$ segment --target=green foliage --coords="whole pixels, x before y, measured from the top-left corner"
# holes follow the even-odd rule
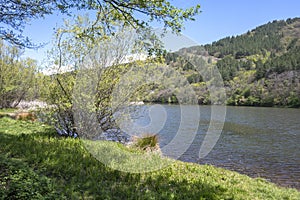
[[[299,108],[300,108],[300,100],[299,95],[298,95],[294,92],[290,92],[290,95],[287,99],[288,102],[287,103],[290,107]]]
[[[278,21],[269,22],[269,23],[258,27],[254,30],[250,31],[246,34],[234,37],[227,37],[216,42],[204,46],[211,56],[212,55],[221,58],[225,57],[227,55],[231,55],[238,59],[246,57],[250,55],[259,54],[266,50],[268,51],[277,52],[281,51],[284,47],[280,41],[283,36],[281,32],[280,32],[282,28],[286,25],[286,21]]]
[[[229,82],[229,86],[227,89],[227,93],[228,97],[227,104],[232,105],[255,106],[265,106],[269,107],[272,106],[299,107],[300,94],[299,79],[299,71],[291,71],[280,74],[273,73],[269,75],[268,79],[264,78],[256,81],[256,75],[254,70],[252,71],[239,72],[237,76]]]
[[[248,70],[252,68],[251,60],[255,64],[257,71],[257,79],[262,78],[273,72],[280,73],[291,70],[299,70],[299,60],[300,56],[299,51],[299,47],[297,44],[298,39],[294,35],[286,48],[284,42],[282,42],[284,37],[289,37],[284,35],[287,31],[285,30],[289,23],[283,21],[274,21],[272,22],[261,26],[243,35],[229,38],[229,37],[223,39],[216,42],[211,45],[206,45],[205,47],[209,52],[210,54],[224,59],[217,61],[217,65],[224,80],[231,80],[235,75],[236,71],[238,71],[242,68]],[[299,19],[295,18],[290,23],[298,23]],[[268,59],[268,52],[272,52],[272,56]],[[259,55],[258,59],[253,57]],[[299,32],[295,27],[295,32]]]
[[[64,195],[59,193],[61,192],[58,189],[54,184],[55,182],[49,178],[44,175],[40,175],[39,172],[35,171],[19,159],[9,158],[4,155],[0,155],[0,166],[1,170],[0,179],[0,199],[59,199],[66,199]]]
[[[55,131],[51,128],[40,124],[17,121],[3,117],[0,121],[0,156],[1,154],[0,192],[4,198],[9,196],[27,199],[122,199],[226,199],[299,199],[300,194],[297,190],[281,188],[260,178],[253,179],[243,175],[216,167],[175,161],[162,170],[145,173],[127,173],[113,170],[96,160],[84,147],[79,139],[56,137]],[[106,148],[114,151],[118,148],[128,148],[112,142],[105,142]],[[143,163],[131,163],[135,161],[123,159],[132,164],[140,165]],[[165,157],[160,159],[164,162],[168,162]]]
[[[221,60],[218,61],[216,65],[218,68],[220,73],[221,73],[223,80],[227,81],[232,79],[236,74],[236,73],[238,70],[239,66],[239,62],[235,59],[230,56],[227,56]]]
[[[86,0],[82,1],[76,0],[69,0],[63,1],[59,0],[49,1],[22,0],[18,1],[11,1],[4,4],[0,4],[1,15],[0,22],[0,34],[1,38],[14,44],[30,48],[34,48],[40,46],[33,43],[23,35],[24,26],[28,24],[33,19],[41,18],[54,13],[57,11],[71,15],[74,10],[95,11],[95,19],[88,28],[77,33],[79,38],[85,35],[91,35],[95,36],[103,33],[104,29],[106,34],[114,34],[116,31],[115,26],[115,22],[119,22],[126,26],[131,26],[134,28],[142,28],[149,27],[148,23],[154,21],[162,22],[166,28],[170,28],[173,32],[180,32],[183,28],[183,22],[186,20],[194,20],[194,16],[200,12],[200,5],[185,9],[178,8],[169,1],[165,0],[158,1],[132,0],[127,1],[119,0],[108,1],[104,0]],[[135,17],[142,14],[145,17]]]
[[[113,114],[118,111],[110,108],[113,89],[117,82],[120,76],[120,72],[113,72],[112,68],[119,65],[122,58],[130,54],[139,53],[146,49],[150,55],[154,54],[159,57],[165,53],[160,44],[157,38],[150,29],[149,22],[156,21],[162,22],[165,28],[170,29],[174,32],[181,32],[184,20],[193,20],[193,16],[199,13],[199,5],[186,9],[181,9],[174,6],[168,1],[147,1],[143,0],[121,1],[117,0],[111,1],[85,1],[78,3],[77,0],[72,0],[68,1],[62,1],[46,2],[42,5],[38,3],[36,5],[36,12],[43,16],[51,13],[56,10],[70,14],[72,9],[76,8],[80,10],[95,10],[96,17],[92,19],[87,16],[79,16],[71,22],[66,20],[64,25],[55,32],[55,46],[50,52],[50,65],[59,67],[57,73],[61,73],[63,67],[70,66],[71,76],[66,73],[62,75],[55,75],[52,77],[55,83],[50,84],[50,90],[48,100],[50,104],[54,105],[53,117],[55,125],[58,131],[65,135],[77,135],[78,128],[75,126],[74,105],[94,98],[93,102],[89,102],[88,105],[80,105],[80,109],[85,106],[84,110],[91,113],[95,112],[96,118],[100,125],[103,132],[114,127]],[[7,24],[18,22],[22,24],[21,18],[6,21]],[[78,72],[83,80],[78,83],[74,81]],[[85,66],[88,58],[94,59],[90,65],[92,66]],[[20,2],[13,2],[7,6],[19,6]],[[50,11],[45,14],[42,9],[46,6]],[[137,14],[143,14],[146,16],[141,19],[137,18]],[[26,17],[30,19],[36,16],[31,13]],[[139,34],[133,35],[133,28]],[[91,79],[94,82],[92,86],[86,84],[91,83]],[[29,6],[35,2],[26,2]],[[74,91],[84,90],[76,93],[74,98]],[[96,48],[99,52],[93,52]],[[89,87],[84,89],[83,85]],[[75,72],[75,77],[71,74]]]
[[[259,106],[274,106],[299,107],[300,95],[299,81],[300,59],[300,45],[299,41],[300,25],[300,18],[295,18],[284,21],[274,21],[256,28],[246,34],[234,37],[228,37],[220,40],[209,45],[184,48],[175,53],[166,55],[166,62],[186,76],[188,80],[193,86],[199,100],[199,104],[211,104],[210,95],[206,86],[210,81],[205,82],[203,78],[197,79],[198,70],[193,71],[187,63],[196,63],[208,70],[216,65],[223,79],[226,90],[228,105]],[[206,63],[196,62],[197,58],[202,59],[214,59],[216,64],[211,60],[210,64]],[[179,55],[185,54],[189,59],[184,61]],[[209,52],[205,53],[204,48]]]
[[[263,67],[264,74],[259,76],[259,77],[263,76],[264,77],[268,75],[267,73],[271,74],[269,73],[275,72],[279,74],[286,71],[296,70],[300,70],[300,46],[297,46],[280,56],[269,59],[262,67]],[[259,66],[258,69],[259,70],[260,70]]]
[[[187,81],[190,83],[195,83],[202,82],[203,81],[201,75],[200,77],[199,73],[195,72],[190,72],[192,73],[188,73],[187,76]]]
[[[21,53],[21,49],[14,46],[5,45],[1,39],[0,42],[0,108],[11,108],[17,106],[21,100],[33,98],[36,91],[37,93],[37,88],[34,88],[35,80],[35,74],[37,67],[35,61],[30,59],[20,60]]]
[[[48,92],[45,97],[45,101],[52,106],[41,110],[41,112],[43,115],[42,119],[50,124],[55,126],[58,130],[61,130],[61,135],[64,135],[74,137],[76,133],[74,118],[72,108],[72,102],[73,100],[72,93],[75,82],[76,76],[76,72],[70,72],[66,73],[53,75],[49,77],[51,81],[47,83]],[[46,115],[43,114],[46,113]]]

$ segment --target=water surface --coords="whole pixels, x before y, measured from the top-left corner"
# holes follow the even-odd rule
[[[151,124],[151,117],[153,122],[158,121],[162,121],[165,123],[158,123],[160,127],[158,127],[160,139],[160,144],[161,148],[169,144],[175,137],[179,129],[184,132],[181,143],[188,143],[189,148],[179,157],[179,160],[204,164],[210,164],[239,172],[254,177],[261,177],[282,186],[300,189],[300,109],[272,108],[242,107],[227,107],[226,118],[222,132],[219,139],[214,147],[206,157],[199,159],[199,151],[208,129],[209,123],[211,119],[211,106],[197,106],[161,105],[158,111],[151,112],[152,116],[150,117],[148,112],[152,105],[147,105],[142,108],[144,111],[141,116],[135,122],[143,126],[148,125],[155,126],[156,122]],[[171,157],[176,152],[180,152],[180,145],[167,148],[167,151],[163,151],[164,154]],[[191,142],[183,138],[189,136],[195,132],[195,139]],[[181,118],[183,109],[193,117],[186,115],[184,120]],[[197,111],[200,108],[200,117],[197,118],[193,112]],[[196,121],[198,127],[194,127]]]

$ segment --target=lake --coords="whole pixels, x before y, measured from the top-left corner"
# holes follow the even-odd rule
[[[276,108],[240,107],[229,107],[186,105],[182,106],[176,105],[145,105],[140,107],[138,118],[135,114],[135,119],[132,127],[136,129],[140,126],[141,132],[155,133],[159,133],[160,146],[164,155],[188,162],[193,162],[201,164],[208,164],[232,170],[254,177],[261,177],[282,186],[300,189],[300,109]],[[199,158],[199,152],[204,143],[205,138],[211,121],[217,121],[222,125],[220,134],[215,135],[219,137],[211,138],[212,150],[204,157]],[[220,115],[223,115],[224,108],[226,108],[226,117],[223,125],[222,120],[214,117],[219,115],[218,110],[222,111]],[[212,116],[212,109],[214,113]]]

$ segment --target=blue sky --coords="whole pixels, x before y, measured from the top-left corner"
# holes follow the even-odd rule
[[[172,3],[179,7],[189,7],[200,3],[202,13],[196,17],[196,21],[185,23],[185,29],[182,33],[196,44],[207,44],[227,36],[238,35],[242,34],[258,26],[266,23],[270,21],[298,17],[300,17],[300,0],[294,0],[225,0],[171,0]],[[30,57],[37,60],[41,63],[46,58],[46,53],[47,49],[51,48],[51,41],[53,37],[54,28],[62,24],[62,19],[64,16],[56,14],[39,20],[32,21],[30,25],[26,27],[25,34],[31,38],[35,43],[50,43],[43,48],[38,50],[26,50],[24,56],[25,57]]]

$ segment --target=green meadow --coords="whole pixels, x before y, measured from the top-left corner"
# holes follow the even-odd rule
[[[235,172],[207,165],[201,165],[172,160],[153,154],[155,161],[159,163],[167,163],[162,169],[143,173],[129,173],[112,169],[95,158],[85,147],[82,140],[57,136],[54,129],[44,124],[13,120],[9,118],[3,117],[0,122],[0,199],[252,199],[300,199],[300,192],[295,189],[281,188],[260,178],[253,179]],[[111,155],[117,156],[113,149],[125,149],[132,153],[143,154],[141,150],[132,149],[113,142],[104,142],[105,149],[110,149]],[[135,161],[123,158],[123,163],[129,162],[133,165],[142,166]],[[145,156],[151,156],[151,154],[144,152]]]

